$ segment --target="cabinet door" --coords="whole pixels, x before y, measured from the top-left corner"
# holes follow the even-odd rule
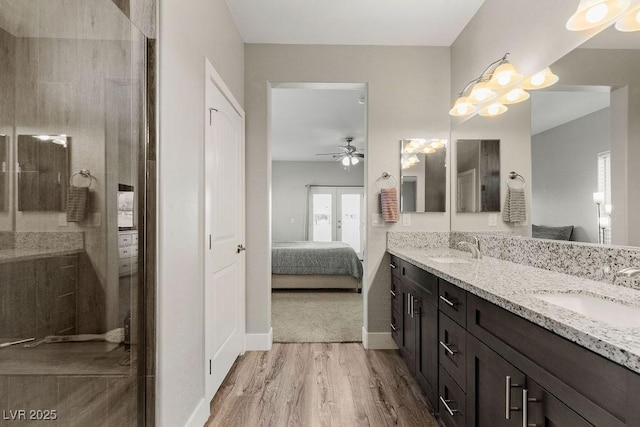
[[[417,343],[416,350],[415,373],[418,381],[434,409],[438,407],[438,309],[433,305],[428,302],[428,297],[418,291],[415,299],[414,308],[416,324]]]
[[[527,382],[527,390],[523,396],[522,406],[526,405],[526,410],[523,414],[522,425],[533,425],[543,427],[586,427],[593,426],[550,393],[528,377]],[[524,402],[526,396],[527,402]]]
[[[416,328],[417,322],[415,310],[415,291],[404,283],[402,284],[403,306],[403,320],[402,325],[403,341],[403,345],[400,350],[402,355],[408,366],[411,372],[415,374],[417,341]]]
[[[522,403],[523,387],[525,383],[525,375],[488,347],[467,333],[467,427],[499,427],[522,426]]]
[[[392,337],[400,350],[404,345],[403,320],[403,310],[405,310],[403,300],[403,288],[401,280],[394,277],[392,277],[391,296],[391,329]]]

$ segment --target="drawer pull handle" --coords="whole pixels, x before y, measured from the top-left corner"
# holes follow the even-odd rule
[[[522,424],[523,427],[539,427],[538,424],[529,424],[528,421],[528,403],[533,402],[538,402],[539,400],[535,398],[529,398],[528,395],[528,391],[527,389],[523,389],[522,400],[522,409],[523,413]]]
[[[456,304],[445,297],[441,295],[440,296],[439,298],[448,305],[452,307],[455,307]]]
[[[453,401],[449,400],[445,400],[442,396],[440,396],[440,400],[443,404],[448,413],[452,416],[454,416],[455,413],[459,411],[455,409],[453,409],[448,405]]]
[[[453,355],[457,353],[457,350],[454,350],[449,347],[449,344],[443,343],[445,342],[439,341],[440,345],[445,349],[445,351],[451,355]]]
[[[398,330],[397,329],[396,326],[392,323],[390,324],[391,328],[394,332]]]
[[[395,264],[391,263],[390,262],[390,266],[392,269],[396,269],[397,268]]]
[[[395,290],[390,290],[391,295],[395,298],[397,295],[394,291]]]
[[[511,388],[516,388],[521,386],[512,382],[511,376],[506,376],[505,379],[505,420],[511,420],[511,411],[519,411],[520,408],[511,406]]]

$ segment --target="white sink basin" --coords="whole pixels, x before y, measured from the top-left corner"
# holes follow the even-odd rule
[[[469,261],[465,259],[461,258],[451,257],[433,257],[428,260],[438,263],[446,264],[469,263]]]
[[[534,295],[535,297],[551,304],[559,306],[583,315],[589,318],[607,323],[613,326],[629,328],[632,327],[640,327],[640,307],[637,307],[628,305],[587,294],[546,294],[542,295]]]

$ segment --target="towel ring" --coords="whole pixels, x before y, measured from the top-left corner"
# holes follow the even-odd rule
[[[91,174],[91,172],[87,169],[83,169],[73,174],[70,179],[70,185],[72,185],[73,187],[74,178],[79,175],[83,178],[87,179],[89,180],[88,184],[84,187],[91,188],[94,178]]]
[[[380,191],[385,188],[394,188],[397,186],[397,182],[394,176],[386,172],[382,172],[384,173],[376,180],[376,186],[378,190],[379,191]],[[382,180],[386,180],[390,179],[394,182],[393,183],[391,187],[381,187],[380,184]]]
[[[526,183],[526,182],[523,176],[513,171],[512,170],[509,174],[509,179],[507,182],[507,186],[510,188],[517,188],[510,185],[513,181],[517,180],[521,181],[522,185],[523,186],[519,188],[524,188]]]

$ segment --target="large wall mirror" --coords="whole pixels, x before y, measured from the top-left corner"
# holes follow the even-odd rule
[[[457,175],[456,179],[457,195],[456,202],[457,212],[500,212],[500,140],[490,139],[461,139],[456,141],[456,155]]]
[[[566,239],[580,242],[640,246],[640,167],[640,58],[640,41],[636,34],[621,33],[611,28],[599,34],[552,65],[554,72],[560,76],[560,85],[531,94],[531,126],[532,202],[531,217],[533,237]]]
[[[64,211],[66,207],[66,199],[70,176],[69,171],[71,138],[65,135],[19,135],[17,141],[18,187],[18,211],[24,212],[31,211]]]
[[[413,213],[436,212],[446,212],[446,181],[447,175],[446,162],[447,140],[439,139],[423,139],[414,138],[400,140],[401,166],[400,202],[402,212]]]

